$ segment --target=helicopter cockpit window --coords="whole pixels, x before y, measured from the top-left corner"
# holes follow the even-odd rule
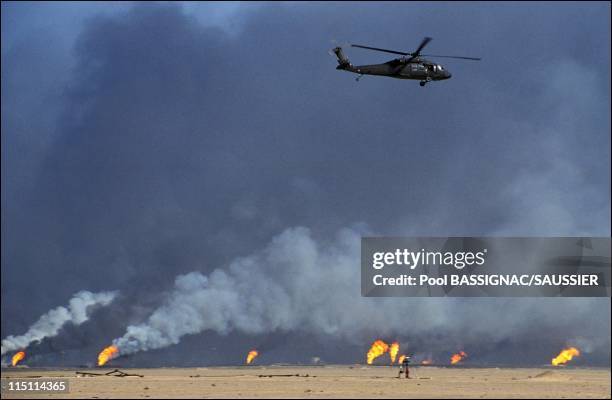
[[[443,71],[443,67],[441,65],[437,65],[437,68],[439,71]]]

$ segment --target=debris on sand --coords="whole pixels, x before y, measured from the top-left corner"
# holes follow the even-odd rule
[[[129,377],[134,376],[142,378],[145,376],[143,375],[137,374],[127,373],[118,369],[113,369],[115,370],[105,373],[98,373],[81,371],[77,371],[74,373],[83,377],[108,376],[121,377]]]
[[[535,379],[533,378],[539,378],[546,377],[554,375],[554,372],[552,371],[545,371],[543,372],[535,375],[535,376],[529,378]]]
[[[545,371],[528,378],[528,379],[532,380],[536,380],[550,382],[562,382],[571,380],[571,378],[570,377],[563,374],[559,374],[558,372],[554,371]]]

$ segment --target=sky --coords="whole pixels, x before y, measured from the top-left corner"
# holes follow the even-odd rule
[[[303,361],[317,355],[330,362],[358,362],[375,336],[398,338],[412,347],[442,354],[460,347],[472,350],[482,362],[499,362],[502,357],[533,363],[570,342],[585,345],[591,363],[610,363],[610,299],[360,299],[358,242],[360,234],[428,236],[610,236],[610,3],[250,3],[2,3],[2,234],[1,337],[22,333],[50,308],[66,304],[77,291],[119,291],[119,298],[78,327],[67,326],[58,336],[34,346],[32,363],[85,364],[103,347],[178,298],[185,274],[224,274],[241,289],[230,310],[238,314],[225,325],[202,326],[161,349],[136,353],[122,362],[132,365],[191,365],[239,362],[253,344],[265,350],[267,361]],[[407,51],[414,49],[426,35],[433,38],[426,52],[481,57],[482,61],[443,60],[453,79],[420,87],[417,82],[367,76],[357,83],[352,75],[337,69],[328,49],[348,42]],[[388,55],[348,47],[345,51],[353,64],[385,62]],[[267,283],[291,318],[275,321]],[[243,311],[259,316],[256,326],[241,324]]]

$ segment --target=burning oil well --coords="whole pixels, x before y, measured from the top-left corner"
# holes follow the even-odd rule
[[[26,354],[24,351],[20,351],[13,355],[13,356],[11,360],[11,365],[14,367],[25,358]]]
[[[119,350],[116,346],[112,345],[105,348],[99,353],[97,365],[99,366],[103,366],[109,361],[119,356]]]
[[[451,366],[459,363],[465,359],[468,355],[465,351],[461,351],[457,353],[452,355],[450,359]]]
[[[369,366],[374,362],[374,360],[389,351],[389,345],[381,340],[376,340],[371,346],[366,355],[366,361]]]
[[[246,359],[246,365],[250,365],[259,354],[257,350],[254,349],[248,352]]]
[[[581,355],[580,351],[575,347],[568,347],[570,348],[563,349],[556,357],[552,359],[551,364],[554,366],[558,366],[565,365],[574,358]]]
[[[394,342],[390,345],[389,350],[389,352],[391,364],[395,363],[400,347],[399,343],[398,342]]]

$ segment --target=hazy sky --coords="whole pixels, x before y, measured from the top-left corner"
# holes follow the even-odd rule
[[[68,329],[54,341],[40,344],[41,355],[68,348],[76,353],[46,362],[86,362],[92,353],[123,333],[127,325],[142,321],[159,305],[179,274],[224,268],[237,257],[255,254],[288,228],[306,226],[317,243],[333,242],[336,232],[344,228],[384,235],[590,235],[610,236],[610,3],[303,3],[295,4],[185,3],[2,3],[2,336],[22,333],[49,308],[62,305],[78,290],[121,290],[120,302],[77,329]],[[367,76],[357,83],[351,74],[335,70],[336,60],[326,52],[337,43],[351,42],[406,51],[414,49],[425,35],[433,37],[428,53],[483,57],[481,62],[442,60],[454,77],[419,88],[417,82]],[[546,323],[535,343],[548,342],[552,350],[563,344],[563,334],[547,339],[548,329],[576,327],[565,336],[587,338],[608,351],[599,359],[609,363],[610,299],[479,299],[462,305],[463,312],[477,317],[483,309],[514,308],[545,315],[566,311],[563,321]],[[227,337],[205,332],[159,353],[133,357],[135,363],[166,361],[195,363],[205,355],[211,361],[228,340],[251,344],[255,340],[236,332]],[[354,64],[388,61],[387,54],[347,48],[346,53]],[[285,335],[276,350],[281,358],[293,348]],[[353,360],[342,349],[327,358],[339,361]],[[330,287],[309,286],[314,296]],[[491,343],[501,347],[505,337]],[[410,338],[410,331],[396,333]]]

